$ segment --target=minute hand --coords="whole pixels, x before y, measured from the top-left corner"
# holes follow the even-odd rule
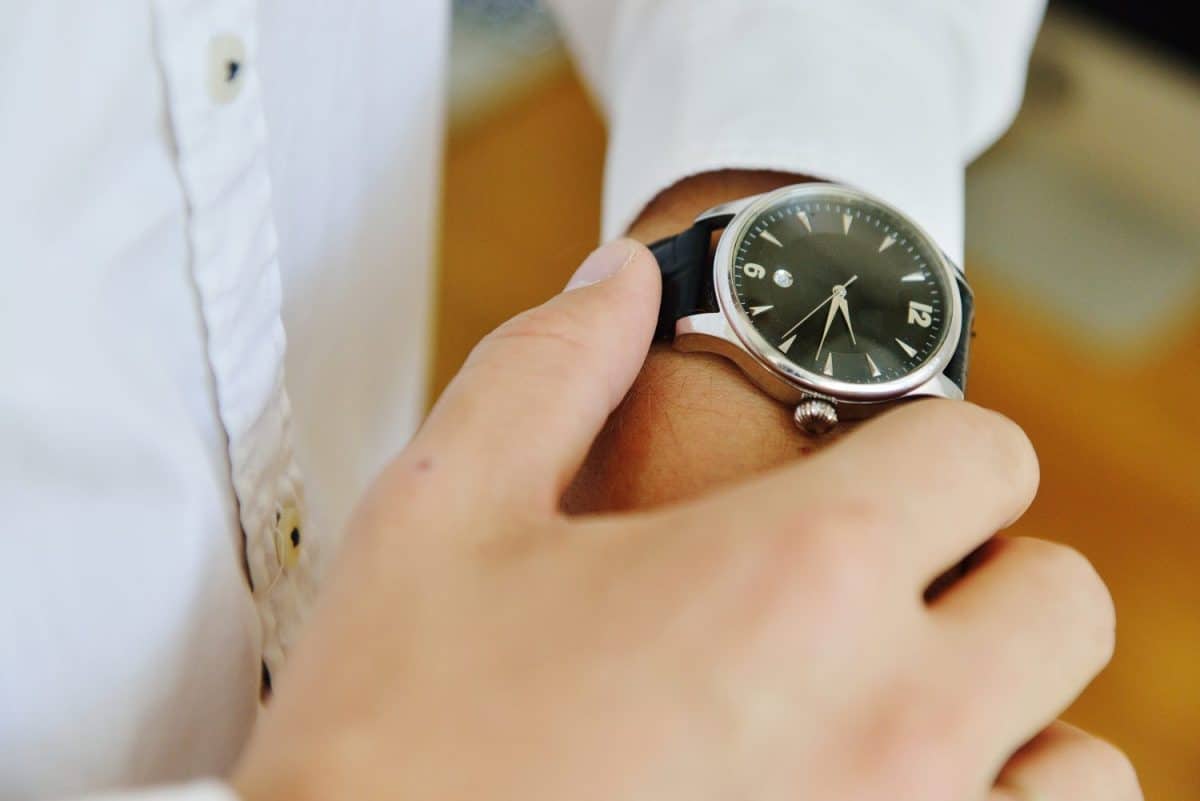
[[[781,340],[787,338],[809,319],[828,303],[837,295],[836,289],[832,294],[825,299],[813,309],[802,319],[780,337]],[[858,276],[854,275],[840,287],[844,289],[852,284],[857,280]]]
[[[841,305],[842,298],[839,298],[831,303],[827,317],[824,329],[814,360],[815,362],[819,362],[820,354],[833,321]]]

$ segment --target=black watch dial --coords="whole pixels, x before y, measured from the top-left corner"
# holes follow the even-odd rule
[[[856,194],[808,192],[783,198],[751,220],[734,246],[734,266],[730,277],[733,294],[750,325],[768,345],[801,370],[836,381],[859,385],[885,384],[905,378],[932,358],[946,337],[953,293],[935,246],[892,211]]]

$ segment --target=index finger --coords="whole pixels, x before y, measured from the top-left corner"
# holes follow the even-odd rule
[[[811,458],[768,473],[763,477],[681,510],[692,526],[713,527],[737,533],[778,530],[834,540],[837,547],[877,563],[883,559],[889,571],[902,575],[920,593],[932,580],[1020,516],[1035,496],[1039,476],[1036,456],[1024,432],[1007,418],[963,401],[924,400],[903,405],[871,420]]]

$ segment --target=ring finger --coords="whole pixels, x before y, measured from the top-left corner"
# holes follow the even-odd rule
[[[983,557],[983,562],[932,604],[930,611],[936,626],[941,630],[968,704],[975,706],[971,719],[977,722],[973,735],[999,758],[1011,753],[1053,721],[1104,667],[1112,656],[1115,625],[1111,597],[1090,564],[1079,553],[1061,545],[1032,538],[997,538]]]
[[[1075,727],[1060,721],[1053,724],[1014,755],[1002,772],[987,801],[1141,801],[1143,797],[1134,768],[1125,755],[1114,746]]]

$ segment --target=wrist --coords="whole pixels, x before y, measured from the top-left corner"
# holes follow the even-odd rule
[[[675,234],[691,226],[694,218],[702,211],[724,202],[770,191],[791,184],[802,183],[814,180],[796,174],[761,170],[722,170],[694,175],[682,179],[656,196],[645,208],[629,229],[629,236],[647,243]]]
[[[695,497],[710,489],[741,480],[807,453],[813,444],[794,427],[789,409],[764,394],[726,360],[708,354],[676,352],[668,345],[655,345],[636,381],[593,445],[591,453],[563,501],[568,512],[622,511],[659,506]]]

